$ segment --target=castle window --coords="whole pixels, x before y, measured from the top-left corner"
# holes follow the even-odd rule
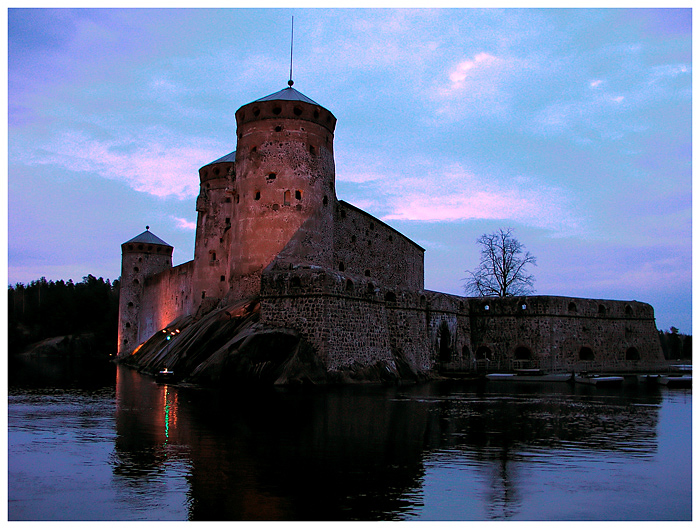
[[[273,204],[272,208],[274,212],[275,211],[278,211],[280,207],[279,204]]]
[[[140,269],[138,267],[134,267],[134,272],[139,272]]]
[[[388,291],[385,295],[384,299],[388,302],[396,302],[396,296],[394,292]]]
[[[525,310],[527,309],[527,305],[526,304],[522,304],[521,306],[521,310]]]
[[[635,361],[640,360],[640,354],[638,350],[634,347],[629,347],[631,348],[628,348],[625,355],[625,359],[628,360]]]
[[[370,270],[368,269],[366,270],[365,270],[364,274],[366,277],[370,277]]]
[[[323,205],[326,206],[328,205],[328,197],[326,196],[324,196],[323,201]]]
[[[370,230],[373,230],[374,228],[374,223],[372,222],[370,222],[369,227]]]
[[[594,359],[594,353],[592,349],[588,347],[585,346],[580,348],[579,355],[579,359],[585,361],[589,361]]]
[[[253,109],[253,113],[256,118],[260,113],[260,109],[256,107],[254,108]]]
[[[255,201],[260,200],[261,196],[261,195],[260,191],[256,191],[255,194]]]
[[[284,194],[284,205],[288,206],[291,202],[291,193],[288,189]]]
[[[316,154],[316,150],[314,146],[310,144],[309,149],[310,154],[314,155]]]
[[[216,252],[212,251],[211,254],[211,261],[215,261],[216,259]]]
[[[137,285],[139,284],[139,280],[138,279],[134,279],[133,283]]]
[[[295,197],[297,200],[301,200],[302,198],[302,191],[300,190],[296,190],[295,193]]]
[[[297,276],[295,276],[291,278],[290,282],[290,286],[293,288],[300,288],[301,286],[301,279]]]
[[[213,171],[215,175],[219,175],[220,171],[220,170],[217,166]]]
[[[320,115],[319,111],[316,109],[313,114],[314,116],[314,118],[318,119]]]
[[[223,275],[220,276],[220,281],[223,282],[225,281],[225,276]]]
[[[279,115],[281,112],[282,111],[281,107],[275,107],[273,108],[273,112],[275,115]]]
[[[477,360],[482,360],[491,359],[492,355],[492,353],[490,349],[486,346],[480,346],[476,351],[475,356]]]
[[[131,327],[130,323],[128,322],[126,322],[125,327],[126,329],[127,327],[127,329]]]
[[[276,131],[274,132],[280,132],[282,131],[282,127],[278,125],[279,126],[276,126],[274,130]]]
[[[276,173],[272,172],[268,174],[267,179],[268,181],[272,181],[276,179]]]
[[[489,311],[490,310],[490,306],[488,304],[486,304],[482,306],[485,311]]]
[[[353,292],[354,290],[354,286],[353,282],[349,279],[348,279],[345,287],[347,292]]]
[[[388,240],[390,241],[388,242],[393,242],[393,235],[389,235]]]
[[[227,217],[225,220],[226,225],[230,225],[231,224],[231,220],[230,217]]]
[[[633,310],[631,306],[630,305],[626,305],[625,308],[625,314],[629,316],[632,316],[633,314]]]
[[[341,272],[345,271],[345,266],[343,262],[340,262],[338,267]]]
[[[577,307],[575,303],[574,302],[570,302],[568,306],[568,311],[571,312],[576,313],[577,311]]]
[[[138,250],[143,250],[143,245],[138,245]]]
[[[203,291],[201,293],[201,299],[205,299],[206,293],[207,292]]]
[[[256,153],[257,149],[257,147],[255,146],[253,146],[250,151],[251,155],[252,153]]]
[[[231,199],[230,197],[226,197],[225,199],[225,203],[231,203]]]
[[[604,305],[600,304],[598,307],[598,314],[603,315],[607,314],[606,313],[606,308]]]
[[[356,237],[357,236],[353,235],[351,237],[351,242],[354,243],[356,242]]]
[[[127,307],[131,308],[132,307],[134,306],[133,302],[128,302]]]
[[[293,111],[296,116],[300,116],[302,114],[302,110],[300,107],[296,106],[295,106],[293,110]]]

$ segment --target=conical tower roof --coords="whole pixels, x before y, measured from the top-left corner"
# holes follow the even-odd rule
[[[265,97],[259,99],[253,102],[258,102],[279,100],[294,101],[300,101],[314,105],[321,106],[317,103],[301,93],[292,87],[288,87]]]
[[[125,243],[124,244],[134,243],[149,244],[155,244],[165,246],[172,248],[173,247],[149,231],[148,225],[146,231],[138,235]]]

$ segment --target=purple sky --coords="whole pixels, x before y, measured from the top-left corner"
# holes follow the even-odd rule
[[[290,18],[295,16],[294,87],[329,110],[338,118],[335,143],[338,196],[385,221],[426,248],[426,288],[461,295],[465,270],[475,268],[479,257],[477,237],[507,226],[537,259],[535,289],[540,294],[646,301],[655,307],[658,327],[691,333],[691,50],[691,9],[324,10],[288,9],[174,10],[10,9],[8,19],[8,283],[27,282],[40,277],[80,281],[87,273],[115,280],[120,274],[120,244],[151,226],[154,233],[175,247],[174,265],[192,259],[199,168],[235,149],[235,109],[285,87],[289,72]]]

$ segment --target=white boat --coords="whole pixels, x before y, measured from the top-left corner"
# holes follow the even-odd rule
[[[486,375],[486,378],[490,380],[503,380],[519,382],[568,382],[571,378],[571,374],[566,373],[562,374],[551,374],[545,373],[538,369],[519,369],[512,373],[494,373]]]
[[[606,385],[618,385],[623,384],[624,378],[620,376],[611,376],[597,375],[585,373],[580,373],[573,376],[576,383],[599,386]]]
[[[658,383],[666,386],[673,387],[688,387],[692,386],[692,375],[661,375],[658,379]]]

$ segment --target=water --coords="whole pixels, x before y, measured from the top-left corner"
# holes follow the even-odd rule
[[[557,383],[540,385],[491,382],[481,385],[454,382],[395,388],[368,387],[310,391],[249,390],[205,391],[159,384],[127,368],[48,360],[11,362],[8,415],[8,519],[15,520],[691,520],[691,390],[664,388],[647,389],[630,384],[616,391]]]

